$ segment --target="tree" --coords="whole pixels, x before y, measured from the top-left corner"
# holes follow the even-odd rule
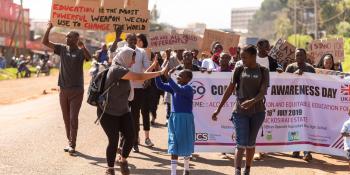
[[[336,26],[336,27],[338,34],[338,35],[346,37],[350,37],[350,23],[349,23],[345,21],[341,22]]]

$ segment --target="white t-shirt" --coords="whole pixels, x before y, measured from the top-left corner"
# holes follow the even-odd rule
[[[262,58],[257,55],[256,62],[261,65],[269,69],[269,62],[268,57],[266,57]],[[243,64],[242,60],[238,60],[240,61],[236,62],[235,67],[243,66]]]
[[[350,133],[350,119],[348,119],[343,125],[342,130],[341,128],[341,133]],[[350,150],[350,137],[344,137],[344,150]],[[348,115],[347,117],[349,117]]]
[[[269,62],[268,57],[266,57],[262,58],[257,55],[256,62],[257,60],[257,63],[269,69]]]
[[[208,70],[215,71],[216,71],[216,70],[219,66],[210,58],[206,58],[208,59],[204,59],[202,62],[202,66],[200,67],[205,68]]]

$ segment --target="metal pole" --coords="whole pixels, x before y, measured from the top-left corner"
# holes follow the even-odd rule
[[[317,9],[317,0],[314,0],[314,23],[315,27],[314,25],[315,29],[315,39],[318,39],[318,27],[317,20],[318,16],[317,12],[318,14]]]
[[[296,0],[294,0],[294,42],[296,45],[296,40],[297,40],[296,36],[297,30],[297,13],[296,4]]]
[[[22,19],[22,29],[23,43],[23,47],[25,53],[26,50],[26,32],[25,28],[26,30],[25,24],[25,20],[23,4],[23,0],[19,1],[21,2]]]

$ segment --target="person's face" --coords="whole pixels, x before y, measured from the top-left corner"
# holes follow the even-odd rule
[[[295,58],[297,63],[300,64],[304,64],[306,60],[306,55],[303,51],[297,50],[295,53]]]
[[[331,70],[333,66],[332,58],[330,56],[326,56],[324,59],[323,65],[324,63],[324,68],[328,70]]]
[[[220,62],[220,66],[223,67],[228,67],[229,65],[229,63],[231,59],[230,55],[226,54],[225,53],[222,57],[221,55]]]
[[[186,73],[183,72],[185,71],[182,71],[178,74],[177,79],[177,83],[181,85],[185,85],[189,83],[190,82],[190,78],[188,77],[187,77]]]
[[[66,44],[69,46],[76,46],[79,40],[79,37],[75,34],[73,32],[69,32],[66,36]]]
[[[191,52],[184,52],[183,57],[183,63],[186,65],[191,65],[192,64],[193,56]]]
[[[214,47],[214,51],[212,52],[216,53],[219,53],[223,51],[223,46],[220,44],[216,44]]]
[[[182,61],[183,59],[183,54],[184,50],[177,50],[177,56],[178,60]]]
[[[262,56],[267,56],[269,52],[270,48],[270,44],[266,42],[264,43],[263,43],[259,45],[257,45],[257,47],[259,54],[264,55]]]
[[[144,45],[143,41],[139,38],[137,36],[137,47],[142,48],[144,47]]]
[[[137,37],[133,35],[129,36],[128,35],[127,42],[129,47],[133,49],[137,48],[136,47],[137,39]]]
[[[197,57],[199,53],[199,51],[197,50],[193,50],[192,53],[193,57],[196,58],[197,58]]]
[[[256,56],[252,55],[247,52],[243,51],[241,54],[241,58],[244,65],[247,66],[253,65],[256,61]]]
[[[102,47],[102,50],[107,50],[107,45],[105,43]]]

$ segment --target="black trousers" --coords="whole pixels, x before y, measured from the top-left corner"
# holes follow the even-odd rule
[[[122,157],[127,158],[129,155],[135,141],[135,135],[134,122],[132,117],[130,113],[127,113],[121,116],[116,116],[110,115],[105,113],[102,117],[100,122],[102,127],[108,138],[108,145],[106,151],[107,163],[109,167],[114,167],[117,151],[117,147],[119,139],[119,131],[123,136],[123,138],[124,142],[121,147],[122,153],[121,152]],[[102,112],[99,108],[97,113],[98,117]]]
[[[135,145],[138,145],[139,134],[140,128],[140,115],[143,104],[144,106],[145,100],[145,89],[137,88],[135,88],[134,91],[134,97],[133,101],[130,102],[131,112],[132,115],[134,120],[134,125],[136,133]],[[144,130],[147,131],[151,130],[150,129],[150,119],[148,114],[148,119],[147,116],[142,116],[147,118],[145,118],[143,120]]]

